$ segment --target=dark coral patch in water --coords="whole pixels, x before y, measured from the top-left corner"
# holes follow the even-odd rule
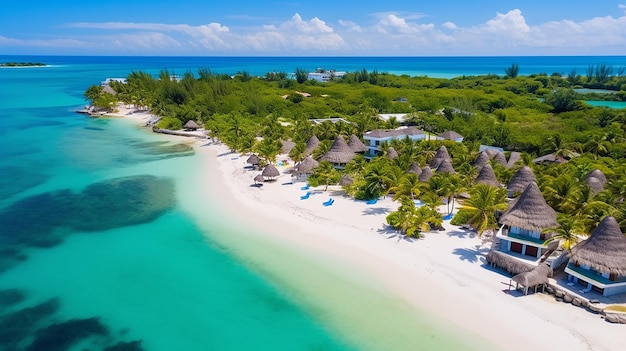
[[[0,250],[13,250],[13,257],[18,258],[22,255],[20,248],[33,247],[51,247],[59,244],[71,230],[88,231],[97,231],[150,222],[156,219],[175,205],[175,188],[172,180],[148,175],[142,175],[107,180],[90,185],[77,194],[69,190],[59,190],[25,198],[0,211]],[[9,262],[18,260],[4,260],[0,261],[0,271]]]
[[[98,318],[90,318],[86,319],[73,319],[65,322],[50,325],[38,331],[32,344],[25,350],[32,351],[63,351],[67,350],[78,342],[90,337],[99,336],[106,336],[109,332],[107,327],[101,323]]]
[[[130,342],[119,342],[118,344],[105,348],[104,351],[142,351],[146,350],[141,346],[141,341],[132,341]]]
[[[24,167],[10,166],[0,167],[0,173],[3,177],[0,177],[0,199],[4,199],[47,181],[48,176],[45,175],[32,169],[28,169]]]
[[[5,307],[11,306],[17,304],[21,302],[25,299],[26,295],[22,290],[16,289],[6,289],[4,290],[0,290],[0,308]]]
[[[0,346],[7,350],[20,349],[19,346],[46,320],[56,312],[59,307],[59,303],[58,299],[52,299],[44,303],[31,307],[26,308],[6,315],[0,316]]]

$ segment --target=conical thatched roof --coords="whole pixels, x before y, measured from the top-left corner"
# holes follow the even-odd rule
[[[536,183],[531,181],[520,196],[512,203],[507,211],[501,216],[500,221],[503,224],[520,228],[532,231],[540,232],[545,229],[550,228],[557,227],[558,223],[556,219],[556,212],[547,204]]]
[[[259,158],[256,154],[252,154],[247,160],[246,163],[248,163],[254,165],[258,165],[260,163],[260,159]]]
[[[394,159],[398,157],[399,155],[397,151],[393,147],[389,147],[387,151],[387,153],[386,157],[389,159]]]
[[[602,185],[606,184],[607,180],[603,172],[598,169],[596,169],[592,171],[585,175],[585,180],[592,177],[597,179],[601,181]]]
[[[448,140],[454,140],[459,138],[463,138],[463,136],[456,132],[452,131],[449,130],[437,136],[440,138]]]
[[[508,160],[506,166],[506,168],[511,168],[514,164],[520,160],[521,160],[521,153],[514,151],[512,152],[511,152]]]
[[[473,163],[473,166],[479,168],[483,167],[484,165],[488,163],[490,158],[487,152],[485,151],[481,151],[478,155],[476,159]]]
[[[367,149],[365,145],[356,135],[352,134],[349,139],[348,142],[348,146],[356,153],[362,153],[366,152]]]
[[[532,182],[536,182],[536,178],[531,168],[527,166],[523,166],[514,174],[507,185],[507,189],[512,192],[516,192],[520,193],[524,191],[528,184]]]
[[[342,135],[338,135],[330,148],[321,158],[322,161],[327,161],[333,163],[345,164],[352,160],[356,155],[352,150],[347,144]]]
[[[102,92],[108,93],[115,96],[118,93],[108,84],[106,84],[102,86]]]
[[[603,182],[599,179],[595,177],[587,177],[585,180],[586,185],[588,186],[593,194],[595,194],[603,190],[604,190],[604,186]]]
[[[270,164],[263,169],[263,170],[261,174],[263,177],[268,178],[274,178],[279,176],[281,174],[280,173],[276,167],[274,165]]]
[[[444,159],[451,159],[446,147],[443,144],[438,150],[430,164],[430,167],[436,170]]]
[[[259,175],[255,176],[253,180],[256,182],[254,183],[259,183],[264,182],[264,178],[262,174],[257,174]]]
[[[340,178],[339,185],[342,186],[348,186],[353,184],[354,182],[352,178],[349,175],[345,174]]]
[[[512,280],[521,285],[525,287],[531,287],[543,284],[547,284],[549,282],[548,277],[552,276],[553,272],[551,268],[545,263],[541,263],[531,271],[518,274],[512,277]]]
[[[415,174],[419,176],[422,172],[422,170],[419,164],[415,162],[412,162],[407,172],[407,173],[411,173]]]
[[[498,152],[494,154],[493,159],[494,161],[503,166],[505,166],[507,165],[507,161],[505,156],[504,153],[500,152]]]
[[[298,163],[295,167],[296,173],[299,174],[312,174],[314,169],[320,164],[311,156],[308,156],[302,161]]]
[[[419,174],[418,179],[419,182],[428,182],[430,178],[431,178],[433,174],[431,168],[427,167],[423,167],[422,170],[421,174]]]
[[[313,151],[319,146],[320,142],[318,138],[314,135],[312,135],[307,142],[306,145],[305,153],[308,155],[312,154]]]
[[[442,161],[439,165],[436,170],[436,173],[456,173],[449,158],[446,158],[442,160]]]
[[[199,128],[199,126],[195,121],[191,120],[188,120],[183,127],[183,129],[190,129],[194,130]]]
[[[492,167],[489,163],[488,163],[483,166],[476,179],[475,178],[475,183],[480,183],[496,187],[500,187],[500,183],[497,178]]]
[[[600,223],[588,239],[578,244],[571,249],[570,260],[581,265],[585,265],[601,273],[606,273],[615,274],[618,276],[626,276],[626,238],[621,231],[618,223],[615,218],[611,216],[606,216]]]
[[[281,153],[284,154],[289,154],[289,153],[293,148],[295,146],[295,142],[294,142],[291,140],[281,140]]]

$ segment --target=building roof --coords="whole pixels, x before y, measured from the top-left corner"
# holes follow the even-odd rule
[[[387,157],[389,159],[394,159],[398,157],[399,155],[397,151],[393,147],[389,147],[387,150],[386,158]]]
[[[106,84],[102,86],[102,92],[104,92],[108,93],[112,95],[116,95],[118,93],[108,84]]]
[[[375,138],[379,139],[392,138],[396,138],[408,136],[419,135],[425,135],[425,132],[418,129],[414,127],[404,127],[406,128],[390,129],[378,129],[366,132],[364,135],[364,138]]]
[[[491,250],[485,257],[486,261],[499,267],[505,270],[511,274],[515,275],[526,272],[530,272],[534,267],[530,264],[522,261],[516,258],[502,252],[495,250]]]
[[[475,178],[475,183],[480,183],[496,187],[500,187],[501,184],[498,180],[492,167],[489,163],[488,163],[483,166],[476,179]]]
[[[511,203],[509,208],[500,218],[500,223],[532,231],[540,232],[545,229],[557,227],[558,223],[556,219],[556,212],[547,204],[536,183],[531,182],[517,199]]]
[[[356,155],[352,150],[347,144],[342,135],[338,135],[335,139],[331,147],[321,158],[322,161],[327,161],[333,163],[345,164],[352,160]]]
[[[479,168],[483,167],[484,165],[488,163],[490,158],[487,152],[485,151],[481,151],[478,155],[474,162],[473,161],[473,166]]]
[[[547,284],[549,281],[548,277],[552,277],[553,273],[552,269],[545,263],[541,263],[530,271],[517,274],[512,277],[512,280],[521,285],[525,287],[531,287],[543,284]]]
[[[457,140],[455,139],[463,138],[463,136],[456,132],[449,130],[437,136],[440,138],[448,140]]]
[[[514,164],[520,160],[521,160],[521,154],[520,152],[512,151],[509,156],[509,158],[506,165],[506,168],[511,168]]]
[[[438,150],[435,155],[433,159],[431,160],[430,167],[436,170],[444,159],[450,159],[450,157],[446,147],[443,144]]]
[[[280,173],[276,167],[274,165],[270,164],[263,169],[263,170],[261,174],[263,177],[270,178],[278,177],[280,174]]]
[[[432,171],[430,167],[424,167],[418,177],[418,181],[421,182],[428,182],[432,176],[433,175]]]
[[[195,121],[191,120],[188,120],[183,127],[185,129],[198,129],[199,127],[199,126]]]
[[[312,174],[314,169],[320,164],[311,156],[309,156],[300,162],[295,166],[295,170],[297,174]]]
[[[352,134],[349,139],[348,142],[348,146],[356,153],[364,153],[367,149],[365,145],[356,135]]]
[[[505,156],[504,153],[500,152],[496,152],[493,156],[492,159],[499,164],[503,166],[507,166],[507,161]]]
[[[435,172],[438,173],[456,173],[449,158],[446,158],[441,161]]]
[[[353,184],[354,182],[352,178],[349,175],[345,174],[341,176],[339,183],[340,186],[348,186]]]
[[[514,174],[507,185],[507,189],[512,192],[516,192],[520,193],[524,191],[528,184],[532,182],[536,182],[536,178],[531,168],[527,166],[523,166]]]
[[[581,265],[585,265],[601,273],[606,273],[615,274],[619,276],[626,276],[626,237],[621,231],[618,223],[615,218],[611,216],[607,216],[599,224],[588,239],[578,244],[572,248],[570,255],[570,260]]]
[[[407,172],[407,173],[411,173],[415,174],[419,176],[422,172],[422,170],[420,166],[417,162],[412,162]]]
[[[283,154],[287,154],[292,150],[296,143],[291,140],[281,140],[281,153]]]
[[[309,139],[306,144],[305,153],[308,155],[312,154],[315,149],[319,146],[320,142],[318,138],[314,135],[312,135]]]

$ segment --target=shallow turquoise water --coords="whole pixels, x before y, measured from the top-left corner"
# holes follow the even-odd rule
[[[609,101],[593,100],[584,101],[591,106],[602,107],[606,107],[616,109],[622,109],[626,108],[626,102],[622,101]]]

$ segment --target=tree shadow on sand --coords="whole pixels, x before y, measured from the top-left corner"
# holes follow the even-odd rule
[[[475,245],[474,248],[457,248],[453,250],[453,254],[458,255],[460,260],[466,261],[474,263],[480,260],[484,262],[484,257],[489,251],[489,249],[484,247],[481,245]]]

